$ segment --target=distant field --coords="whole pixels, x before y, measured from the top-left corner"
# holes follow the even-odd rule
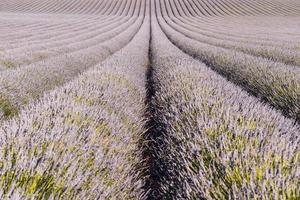
[[[300,200],[300,1],[296,0],[0,0],[0,199],[21,199],[136,200],[188,199],[193,200],[242,200],[246,199],[265,200]]]

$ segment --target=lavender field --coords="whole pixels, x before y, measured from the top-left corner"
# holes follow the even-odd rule
[[[169,200],[173,199],[184,200],[300,200],[300,0],[0,0],[0,199],[25,200],[45,199],[82,200]]]

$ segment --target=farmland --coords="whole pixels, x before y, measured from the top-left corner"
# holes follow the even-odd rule
[[[0,5],[0,199],[126,199],[157,200],[164,199],[201,199],[208,200],[219,199],[300,200],[300,2],[296,0],[59,0],[1,0]]]

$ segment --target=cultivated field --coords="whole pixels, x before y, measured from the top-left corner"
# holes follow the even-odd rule
[[[246,199],[265,200],[300,200],[300,0],[0,0],[0,199],[21,199],[136,200],[186,199],[193,200],[242,200]]]

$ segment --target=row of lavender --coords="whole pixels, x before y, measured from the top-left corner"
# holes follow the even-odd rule
[[[138,29],[140,29],[129,44],[100,64],[88,70],[78,77],[65,85],[49,92],[45,92],[43,96],[35,103],[30,103],[16,118],[4,122],[0,128],[1,158],[1,198],[18,199],[112,199],[118,198],[127,199],[136,199],[142,196],[142,182],[136,169],[143,158],[138,148],[144,125],[143,115],[145,111],[144,100],[146,95],[145,84],[145,76],[148,64],[148,49],[150,33],[149,15],[141,14],[135,25],[125,31],[119,39],[115,39],[113,44],[107,43],[111,48],[122,44]],[[144,5],[147,1],[143,1],[143,7],[140,13],[149,13],[149,6]]]
[[[249,92],[278,109],[282,110],[285,115],[293,118],[299,121],[300,113],[300,68],[297,66],[292,66],[255,56],[246,54],[235,50],[216,46],[202,40],[201,35],[194,31],[189,30],[183,27],[184,26],[175,20],[176,16],[170,15],[165,5],[164,1],[157,1],[157,10],[159,17],[159,22],[162,28],[172,42],[174,43],[184,51],[189,54],[196,57],[213,69],[226,77],[231,81],[240,86]]]
[[[19,25],[21,20],[31,22],[27,25],[18,27],[12,35],[7,35],[7,30],[4,30],[4,34],[0,55],[0,71],[30,64],[39,61],[51,58],[55,56],[85,49],[110,39],[124,31],[128,25],[133,23],[135,18],[140,13],[141,2],[133,0],[131,1],[123,1],[124,3],[120,3],[115,8],[111,8],[110,12],[121,12],[121,16],[110,16],[108,10],[105,17],[95,17],[95,16],[79,18],[73,17],[64,17],[64,20],[58,19],[49,22],[48,15],[35,15],[26,17],[17,16],[10,14],[2,17],[5,19],[11,20],[15,16],[17,25]],[[12,31],[11,25],[7,27]],[[43,23],[42,26],[38,24]]]
[[[291,34],[299,19],[299,11],[297,16],[294,16],[290,13],[280,12],[289,16],[281,17],[276,13],[270,16],[261,16],[261,14],[257,14],[251,17],[240,16],[225,14],[227,15],[217,18],[211,18],[209,19],[201,17],[201,13],[200,10],[194,10],[197,8],[193,1],[188,2],[175,0],[171,1],[166,0],[160,2],[169,15],[171,21],[182,28],[186,29],[183,33],[188,36],[201,42],[228,49],[231,49],[252,55],[266,58],[292,65],[300,65],[300,53],[297,49],[298,45],[294,43],[300,39]],[[278,19],[286,29],[278,29],[276,26],[276,22],[278,25]],[[268,24],[268,28],[259,27],[259,23]],[[260,21],[253,25],[248,21],[252,20]],[[231,36],[232,32],[236,31],[239,30],[240,32]],[[186,30],[194,33],[185,34]],[[277,38],[275,37],[281,35],[285,38]],[[262,41],[259,41],[259,38],[265,36]],[[282,34],[278,34],[278,31],[282,31]],[[217,29],[220,33],[216,33]],[[179,28],[173,27],[177,30]],[[183,29],[179,29],[180,32]],[[283,45],[286,48],[282,48]]]
[[[258,99],[251,96],[210,69],[202,63],[185,54],[171,43],[161,30],[166,30],[167,36],[176,31],[167,29],[160,14],[159,1],[156,1],[152,10],[152,40],[151,44],[153,89],[154,93],[151,99],[152,110],[151,114],[152,122],[156,125],[146,134],[150,142],[147,147],[151,153],[146,153],[146,156],[151,156],[147,170],[149,178],[146,186],[150,199],[272,199],[297,199],[299,195],[299,145],[300,141],[299,134],[299,126],[294,124],[294,121],[283,117],[281,113],[262,103]],[[155,16],[155,10],[158,14],[158,22]],[[177,36],[175,42],[181,41]],[[191,45],[187,41],[184,46]]]
[[[0,196],[5,199],[176,199],[299,199],[300,160],[299,137],[300,128],[295,119],[299,121],[299,67],[287,65],[283,59],[273,63],[268,56],[255,57],[261,53],[250,45],[270,43],[267,49],[273,55],[272,47],[281,44],[265,38],[257,40],[253,36],[242,33],[222,34],[226,29],[221,28],[211,35],[212,24],[223,20],[195,14],[189,16],[185,7],[187,1],[167,0],[129,1],[114,1],[105,8],[118,13],[125,9],[123,17],[111,16],[89,16],[74,21],[80,28],[62,23],[52,24],[49,28],[65,27],[60,36],[48,36],[44,31],[49,27],[37,22],[27,24],[34,16],[24,19],[24,26],[18,19],[15,25],[8,21],[16,30],[29,29],[19,34],[4,35],[12,42],[1,45],[7,49],[0,56],[4,60],[10,57],[18,59],[18,66],[0,71],[0,105],[1,109],[0,146]],[[224,41],[226,37],[233,41],[236,35],[252,39],[238,50],[239,42],[231,46]],[[229,1],[215,1],[215,15],[221,14],[220,5],[231,5]],[[212,2],[192,0],[201,10],[209,8]],[[28,35],[28,42],[19,36],[28,34],[33,29],[41,33],[40,38]],[[49,51],[49,58],[35,58],[34,54],[42,50]],[[274,14],[270,5],[261,9]],[[249,3],[234,4],[238,10]],[[14,18],[13,14],[7,13],[5,18]],[[281,110],[288,118],[268,104]],[[24,42],[24,47],[17,46],[20,41]],[[255,94],[258,98],[252,96],[245,91]],[[63,15],[68,23],[69,16]]]
[[[5,70],[0,73],[0,119],[8,118],[17,114],[19,110],[23,105],[27,105],[31,101],[37,99],[45,91],[53,89],[71,80],[80,73],[100,62],[121,48],[129,42],[140,28],[143,18],[142,14],[145,8],[145,1],[135,1],[138,3],[132,5],[137,7],[134,9],[135,15],[114,29],[107,30],[107,32],[96,37],[99,39],[88,44],[83,43],[71,43],[69,46],[76,48],[83,46],[81,50],[78,50],[66,47],[58,48],[61,50],[60,55],[50,57],[47,59],[35,62],[31,64]],[[67,51],[63,53],[63,49],[67,49]],[[28,47],[32,50],[35,47]],[[119,24],[115,24],[116,27]]]
[[[299,10],[295,7],[300,4],[298,4],[297,0],[275,0],[257,1],[245,0],[241,1],[237,0],[191,0],[188,2],[195,2],[195,6],[200,9],[201,15],[206,16],[221,16],[230,14],[239,15],[259,14],[270,15],[274,14],[279,15],[284,15],[288,13],[298,14]],[[122,0],[63,0],[58,2],[54,1],[40,0],[12,0],[0,2],[0,9],[11,12],[41,13],[53,13],[76,14],[95,14],[99,15],[103,14],[103,10],[113,7]],[[178,1],[181,3],[182,1]]]

